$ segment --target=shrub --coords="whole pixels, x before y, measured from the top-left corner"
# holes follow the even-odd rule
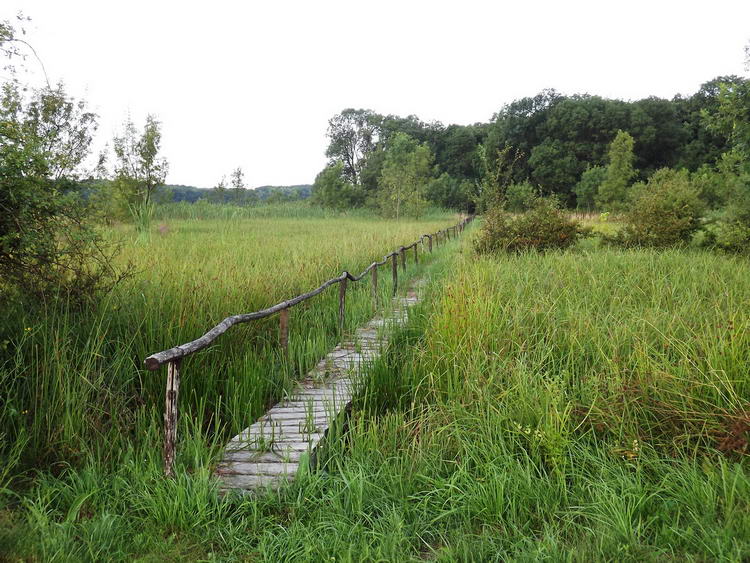
[[[713,215],[705,228],[706,234],[704,244],[723,250],[734,252],[749,252],[750,242],[750,167],[739,151],[731,151],[723,155],[715,175],[718,179],[713,182],[719,187],[715,190],[719,195],[720,208]]]
[[[671,169],[661,169],[654,173],[646,184],[640,183],[632,188],[632,199],[629,210],[625,215],[625,227],[614,237],[609,237],[609,241],[622,246],[668,247],[689,242],[701,225],[701,218],[706,204],[701,200],[699,189],[693,185],[687,171],[675,171]]]
[[[73,301],[83,301],[111,288],[122,278],[112,264],[117,248],[104,239],[94,224],[91,207],[87,205],[81,194],[77,171],[88,154],[97,118],[86,110],[85,104],[68,97],[61,86],[36,92],[26,100],[20,85],[5,83],[0,94],[0,221],[0,291],[15,289],[36,298],[56,294],[65,294]]]
[[[556,201],[548,198],[537,198],[530,210],[518,215],[513,215],[499,207],[493,208],[485,215],[482,228],[474,244],[477,253],[488,253],[500,251],[517,252],[532,250],[564,249],[573,245],[584,235],[588,233],[579,223],[570,219],[558,206]]]
[[[538,197],[536,189],[527,181],[519,183],[513,183],[507,186],[505,193],[505,206],[507,210],[515,212],[521,212],[526,211],[533,207]]]

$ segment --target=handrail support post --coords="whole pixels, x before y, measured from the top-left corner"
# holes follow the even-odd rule
[[[175,474],[173,468],[176,452],[178,413],[178,400],[180,380],[180,359],[176,359],[168,362],[167,378],[165,400],[164,423],[164,469],[166,477],[171,477]]]

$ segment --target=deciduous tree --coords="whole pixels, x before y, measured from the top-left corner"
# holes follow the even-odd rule
[[[427,144],[421,144],[403,133],[397,133],[393,138],[386,152],[381,175],[379,201],[380,209],[384,215],[399,218],[405,214],[420,216],[426,206],[425,194],[427,185],[432,177],[433,156]]]
[[[634,166],[634,141],[631,135],[624,131],[618,131],[609,148],[609,161],[604,179],[599,188],[596,200],[597,204],[600,209],[615,211],[621,211],[625,210],[628,190],[636,173]]]

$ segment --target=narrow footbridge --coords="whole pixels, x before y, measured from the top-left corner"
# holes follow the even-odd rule
[[[230,441],[215,472],[221,483],[221,490],[248,489],[270,486],[275,487],[294,477],[301,464],[308,463],[313,459],[331,424],[349,407],[358,376],[366,365],[377,359],[387,343],[387,336],[391,328],[406,322],[408,308],[417,303],[420,297],[413,288],[403,297],[393,298],[391,308],[384,316],[378,317],[356,330],[352,339],[343,342],[330,352],[296,387],[290,395],[274,406],[261,418]]]
[[[228,317],[197,339],[149,356],[143,361],[147,369],[154,370],[167,365],[167,376],[164,417],[164,454],[165,476],[172,476],[177,442],[178,401],[182,359],[208,347],[222,334],[235,325],[275,315],[279,316],[279,346],[286,356],[288,345],[288,313],[289,309],[321,293],[337,283],[339,287],[338,319],[340,333],[344,334],[345,303],[348,283],[370,278],[374,309],[380,310],[378,299],[378,268],[390,262],[393,296],[391,303],[380,315],[356,331],[351,340],[345,340],[325,357],[297,386],[291,393],[252,425],[230,441],[216,470],[224,489],[249,489],[265,486],[276,486],[295,475],[300,465],[313,457],[333,422],[350,404],[357,376],[365,364],[376,359],[387,343],[388,326],[405,323],[408,308],[419,300],[414,289],[408,291],[406,297],[397,297],[399,265],[405,271],[408,255],[413,254],[413,262],[418,263],[420,254],[433,253],[433,248],[457,237],[474,217],[468,216],[455,225],[431,234],[424,234],[416,241],[386,255],[382,261],[372,263],[358,276],[345,272],[307,293],[294,297],[263,310]]]

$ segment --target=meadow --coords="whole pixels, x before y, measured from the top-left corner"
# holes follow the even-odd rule
[[[420,221],[388,221],[370,214],[306,213],[299,205],[266,206],[262,213],[187,219],[172,210],[163,211],[147,236],[135,234],[132,225],[113,225],[107,235],[123,244],[119,263],[133,265],[135,274],[91,310],[82,310],[62,302],[36,303],[10,299],[5,304],[0,340],[3,357],[0,363],[2,462],[3,505],[14,506],[20,501],[9,490],[22,491],[47,478],[55,479],[87,465],[103,475],[131,461],[140,473],[159,468],[165,371],[145,372],[142,362],[147,355],[196,338],[228,315],[257,310],[309,290],[346,269],[356,273],[391,250],[456,222],[452,214],[437,212]],[[186,361],[180,398],[183,471],[210,460],[217,446],[256,418],[295,378],[309,369],[339,338],[337,323],[337,292],[329,291],[291,311],[289,361],[284,360],[278,349],[278,319],[272,318],[238,327],[222,337],[214,347]],[[352,284],[347,297],[347,326],[355,326],[374,315],[368,284]],[[388,275],[380,283],[383,303],[391,290]]]
[[[140,371],[137,362],[149,353],[192,337],[229,312],[253,309],[310,287],[346,266],[357,271],[386,250],[453,221],[448,216],[401,223],[362,218],[170,220],[168,233],[155,230],[148,242],[132,241],[123,259],[140,260],[141,272],[126,290],[130,306],[113,299],[86,335],[72,312],[54,324],[48,319],[25,320],[31,331],[18,326],[26,353],[4,367],[5,380],[34,377],[57,410],[25,431],[28,439],[10,476],[49,457],[43,432],[57,431],[54,451],[68,455],[45,470],[17,475],[0,515],[0,549],[12,557],[52,560],[476,561],[535,560],[746,560],[750,555],[750,475],[747,464],[750,398],[750,291],[747,259],[691,249],[625,250],[602,248],[589,238],[569,251],[476,257],[470,248],[474,228],[409,273],[431,279],[423,302],[365,378],[344,439],[330,443],[321,458],[325,470],[300,474],[295,482],[275,493],[219,498],[210,472],[220,440],[261,413],[268,400],[336,339],[334,298],[323,297],[307,311],[293,310],[292,369],[274,354],[275,324],[248,327],[186,364],[181,401],[190,414],[182,418],[176,478],[162,478],[159,411],[164,376]],[[367,286],[352,294],[349,323],[353,325],[372,315]],[[113,352],[112,340],[130,345],[121,357]],[[316,341],[310,331],[327,335]]]

